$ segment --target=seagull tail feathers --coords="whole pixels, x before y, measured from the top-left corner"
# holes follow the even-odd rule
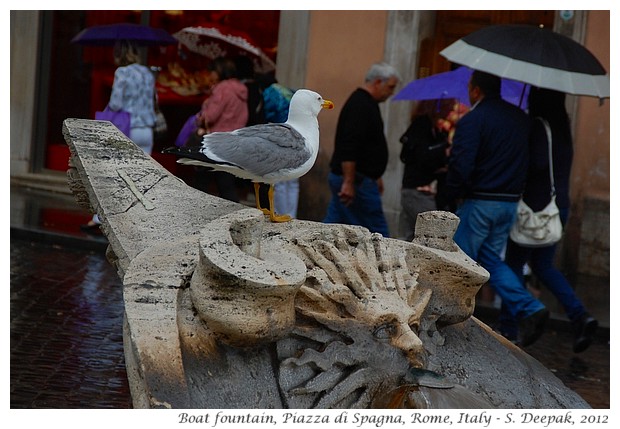
[[[234,166],[234,164],[216,161],[206,156],[201,150],[201,146],[189,146],[177,147],[176,146],[163,149],[161,153],[174,155],[178,158],[177,162],[181,164],[196,165],[215,168],[219,165],[230,166]]]
[[[179,157],[196,157],[200,156],[200,157],[204,158],[204,156],[200,151],[200,146],[188,146],[178,147],[174,146],[163,149],[161,153],[168,154],[172,154]]]

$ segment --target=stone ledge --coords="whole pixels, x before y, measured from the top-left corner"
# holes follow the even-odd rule
[[[37,189],[62,194],[70,195],[71,191],[67,183],[66,173],[60,172],[52,172],[48,173],[35,173],[17,174],[11,175],[11,185],[15,185],[33,189]]]

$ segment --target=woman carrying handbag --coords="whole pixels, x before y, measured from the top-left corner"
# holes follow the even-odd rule
[[[572,139],[569,119],[565,106],[565,94],[551,90],[531,87],[528,103],[532,124],[530,139],[530,163],[523,201],[536,213],[548,206],[552,197],[550,190],[555,188],[555,196],[562,224],[565,225],[568,218],[570,204],[569,193],[569,185],[573,154]],[[525,288],[523,269],[527,262],[534,275],[560,302],[573,326],[574,335],[573,352],[579,353],[587,349],[592,341],[598,326],[597,320],[589,314],[564,275],[554,265],[557,243],[539,247],[531,247],[518,244],[509,238],[506,254],[506,263],[520,279]],[[508,311],[502,311],[500,318],[500,332],[510,339],[517,338],[516,325],[508,315]],[[551,138],[549,143],[545,121],[549,125]]]
[[[156,98],[155,89],[155,77],[149,68],[139,63],[140,58],[136,45],[127,40],[121,40],[114,46],[114,57],[115,63],[118,67],[115,72],[113,85],[108,108],[115,111],[121,110],[129,113],[131,121],[129,138],[146,153],[150,155],[153,147],[153,129],[156,121],[155,102]]]
[[[114,62],[118,67],[115,71],[111,95],[106,110],[117,112],[126,112],[129,117],[129,131],[123,130],[130,139],[148,155],[152,153],[154,136],[154,128],[156,120],[155,103],[156,98],[155,87],[155,77],[149,68],[139,63],[140,59],[137,46],[129,40],[118,40],[114,47]],[[86,225],[81,225],[81,229],[88,233],[100,233],[99,228],[101,221],[96,213]]]

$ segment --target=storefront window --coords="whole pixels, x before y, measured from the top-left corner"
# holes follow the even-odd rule
[[[109,99],[114,73],[113,51],[111,47],[86,47],[72,44],[71,40],[83,29],[92,26],[119,23],[145,24],[163,29],[172,35],[186,27],[216,25],[244,34],[272,60],[276,60],[279,19],[280,11],[55,11],[44,13],[46,33],[42,37],[51,39],[42,44],[49,54],[44,53],[43,58],[49,58],[47,70],[42,66],[43,73],[47,73],[41,81],[39,93],[41,102],[45,103],[39,111],[38,126],[41,138],[37,144],[43,155],[42,168],[61,171],[66,171],[69,153],[62,134],[62,122],[67,118],[93,118],[96,111],[104,109]],[[161,109],[168,123],[168,132],[163,140],[157,141],[153,152],[154,158],[162,148],[172,145],[185,120],[200,109],[200,105],[205,97],[200,82],[209,59],[191,51],[181,44],[162,47],[145,48],[146,65],[158,72],[157,86]]]

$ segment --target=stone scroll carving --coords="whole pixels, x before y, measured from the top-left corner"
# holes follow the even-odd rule
[[[201,317],[213,331],[219,340],[231,345],[247,346],[262,341],[274,341],[288,334],[295,324],[294,299],[306,276],[305,266],[300,260],[285,252],[275,256],[261,249],[263,214],[253,210],[245,210],[213,221],[208,227],[208,240],[201,240],[199,261],[192,278],[190,292],[193,304]]]

